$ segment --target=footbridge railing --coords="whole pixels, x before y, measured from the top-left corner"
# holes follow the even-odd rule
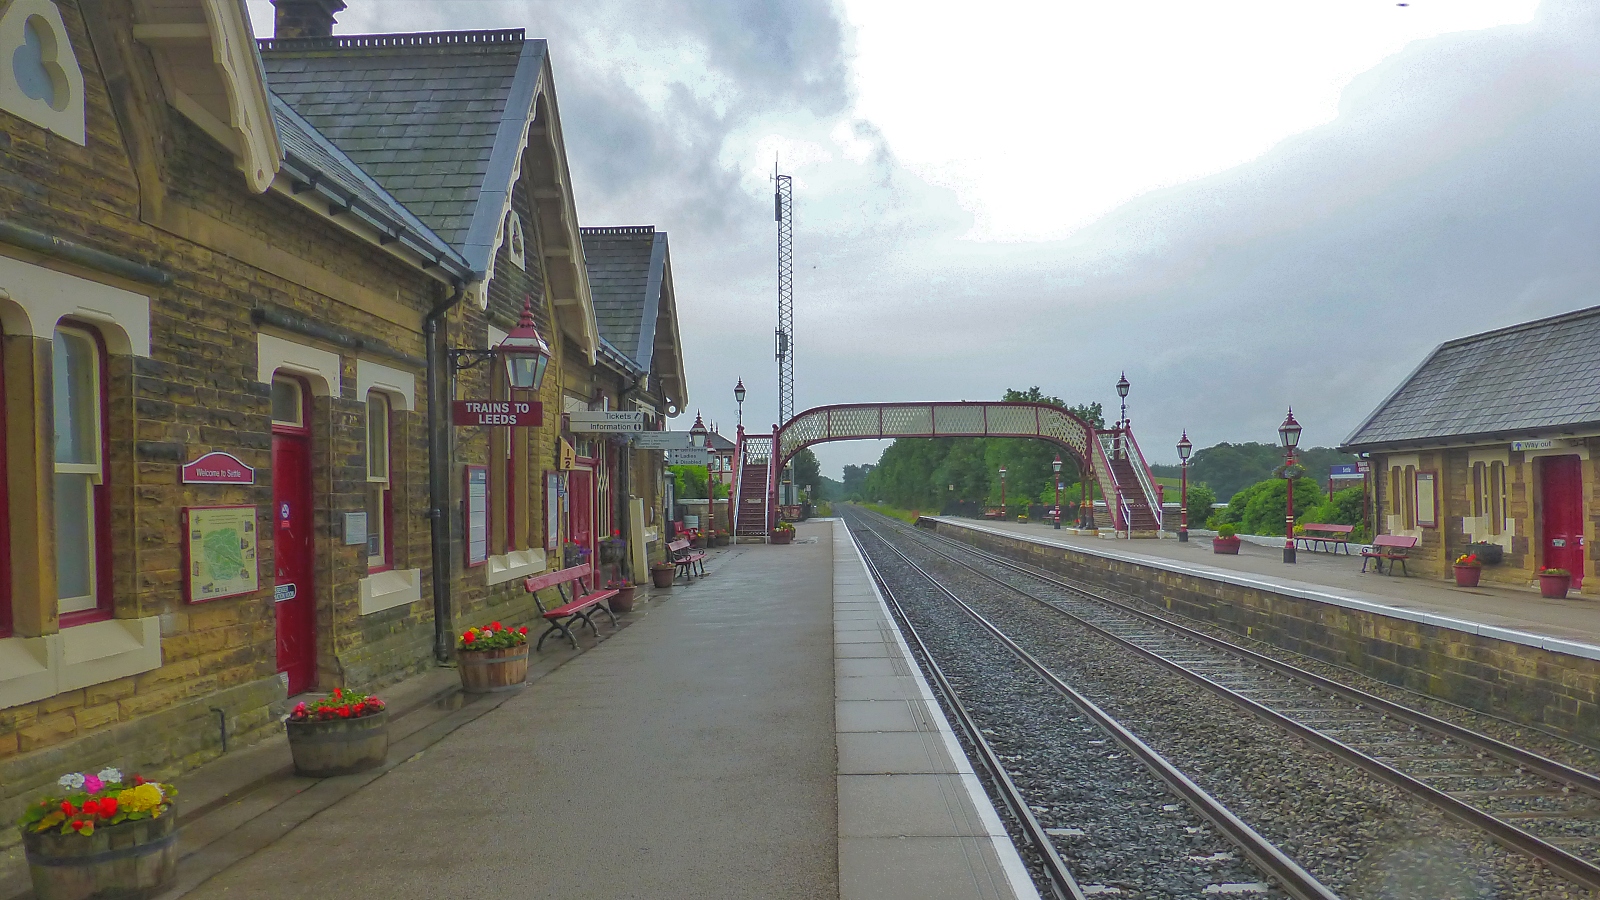
[[[801,412],[778,430],[777,437],[779,468],[805,446],[829,441],[855,439],[890,439],[904,437],[1033,437],[1049,440],[1067,449],[1087,470],[1091,465],[1095,428],[1065,409],[1047,404],[1024,402],[924,402],[851,404],[819,407]]]

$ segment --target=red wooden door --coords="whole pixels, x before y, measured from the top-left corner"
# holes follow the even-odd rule
[[[1540,461],[1541,476],[1543,567],[1566,569],[1572,573],[1572,585],[1574,589],[1581,587],[1584,565],[1581,461],[1576,455],[1543,457]]]
[[[275,433],[272,445],[272,467],[274,532],[276,641],[278,671],[288,675],[288,694],[292,696],[313,688],[316,679],[314,566],[309,439],[304,435]]]
[[[595,486],[594,472],[588,470],[577,469],[569,472],[568,480],[570,509],[569,518],[569,541],[591,550],[591,562],[597,562],[592,555],[594,551],[594,520]]]

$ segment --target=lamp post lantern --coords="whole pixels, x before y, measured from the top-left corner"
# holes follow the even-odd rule
[[[1116,451],[1119,458],[1125,453],[1122,432],[1127,427],[1126,400],[1131,386],[1124,372],[1115,386],[1121,402],[1120,417],[1116,427],[1118,431],[1116,447]]]
[[[737,426],[742,429],[742,405],[746,396],[746,389],[742,382],[742,379],[739,379],[734,390],[734,395],[736,400],[738,411],[738,417]]]
[[[1181,479],[1180,523],[1178,531],[1178,542],[1188,542],[1187,499],[1187,464],[1192,451],[1192,444],[1188,438],[1185,429],[1177,446],[1177,451],[1180,458]]]
[[[1296,550],[1294,532],[1294,512],[1293,499],[1295,451],[1301,435],[1302,427],[1295,419],[1290,408],[1287,416],[1279,429],[1280,439],[1286,455],[1285,473],[1286,483],[1286,540],[1283,557],[1285,563],[1296,563]]]
[[[1060,474],[1062,467],[1062,461],[1058,453],[1052,463],[1052,469],[1055,476],[1055,503],[1053,516],[1055,529],[1059,530],[1061,526],[1061,492],[1062,484],[1060,478]]]
[[[1005,466],[1000,466],[998,472],[1000,478],[1001,500],[1001,518],[1003,522],[1007,516],[1006,501],[1006,478],[1007,470]]]

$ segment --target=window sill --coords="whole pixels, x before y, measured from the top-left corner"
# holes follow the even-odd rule
[[[360,615],[367,615],[410,604],[420,600],[420,569],[405,570],[390,570],[372,574],[359,580],[360,600]]]
[[[491,556],[488,561],[487,584],[494,585],[542,573],[546,570],[546,558],[545,551],[540,549],[514,551],[500,556]]]
[[[643,540],[646,544],[657,542],[660,538],[660,531],[659,526],[652,526],[643,529]]]
[[[161,666],[160,626],[158,616],[139,619],[116,619],[83,624],[44,637],[0,639],[0,708],[8,708],[81,688],[156,669]]]

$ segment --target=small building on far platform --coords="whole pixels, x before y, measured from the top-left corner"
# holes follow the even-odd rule
[[[1595,546],[1600,525],[1600,310],[1599,306],[1444,342],[1346,439],[1341,449],[1369,457],[1376,490],[1377,532],[1419,537],[1418,548],[1411,553],[1414,572],[1445,577],[1454,558],[1486,543],[1500,548],[1502,562],[1483,566],[1483,582],[1527,586],[1542,567],[1569,569],[1574,593],[1600,594]]]

